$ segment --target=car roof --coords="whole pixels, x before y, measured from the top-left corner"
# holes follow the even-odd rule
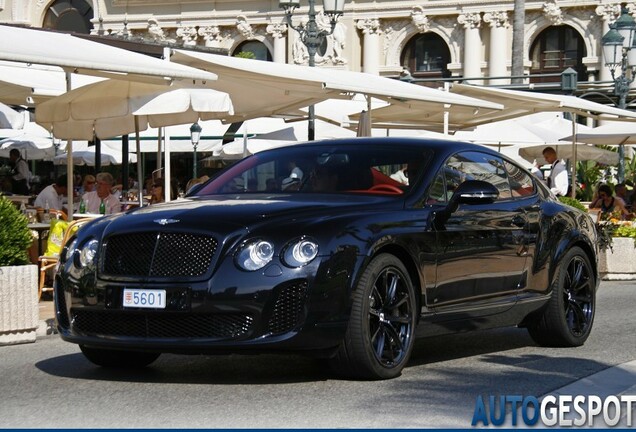
[[[412,137],[355,137],[353,138],[346,138],[312,141],[296,144],[293,146],[280,147],[276,149],[280,149],[307,145],[314,146],[354,145],[368,146],[369,145],[399,145],[409,147],[416,147],[420,146],[434,151],[440,157],[445,157],[460,151],[479,151],[506,158],[502,154],[484,146],[461,141]]]

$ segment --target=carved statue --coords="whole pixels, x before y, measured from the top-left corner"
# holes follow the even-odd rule
[[[173,43],[177,42],[173,39],[166,38],[163,30],[159,24],[156,18],[152,17],[148,19],[147,32],[149,39],[158,42],[166,42]]]
[[[238,31],[244,38],[249,39],[255,39],[255,34],[254,30],[247,20],[246,16],[241,15],[237,17],[236,26]]]

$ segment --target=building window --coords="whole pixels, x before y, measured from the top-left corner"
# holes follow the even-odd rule
[[[93,27],[91,20],[93,17],[93,10],[89,3],[85,0],[55,0],[49,7],[44,17],[43,28],[71,32],[86,34],[90,34],[90,32]]]
[[[578,81],[587,81],[587,77],[586,68],[582,61],[585,54],[584,40],[574,28],[566,25],[550,27],[541,32],[533,44],[531,50],[531,56],[532,64],[530,74],[562,73],[566,68],[572,68],[578,72]],[[560,76],[553,77],[537,77],[531,78],[531,82],[557,82],[561,80]]]
[[[450,61],[450,52],[444,40],[439,36],[433,33],[425,33],[414,37],[408,42],[402,54],[401,59],[402,66],[408,68],[414,78],[443,78],[450,77],[450,73],[447,66]]]
[[[236,56],[257,59],[257,60],[272,61],[272,57],[268,49],[262,42],[258,41],[245,41],[238,46],[234,51],[233,56]],[[251,55],[246,53],[251,53]]]

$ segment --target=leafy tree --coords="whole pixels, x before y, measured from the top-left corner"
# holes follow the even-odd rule
[[[256,59],[256,57],[254,53],[250,51],[242,51],[238,53],[233,56],[236,57],[250,59]]]
[[[577,164],[577,182],[583,186],[577,189],[577,198],[582,201],[591,201],[595,187],[603,177],[603,169],[594,161],[579,161]]]

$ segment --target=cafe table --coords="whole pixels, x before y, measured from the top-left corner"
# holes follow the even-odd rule
[[[27,225],[29,229],[36,231],[38,235],[38,256],[42,256],[43,253],[42,248],[42,242],[44,234],[50,230],[51,224],[47,223],[36,222],[34,223],[30,223]]]

